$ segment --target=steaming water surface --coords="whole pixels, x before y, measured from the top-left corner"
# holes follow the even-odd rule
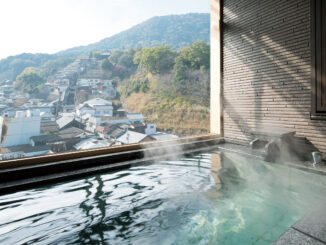
[[[212,152],[172,161],[163,161],[148,165],[112,173],[98,175],[87,178],[0,196],[0,244],[174,244],[270,244],[307,211],[323,199],[326,193],[326,177],[279,165],[268,164],[258,160],[231,153]]]

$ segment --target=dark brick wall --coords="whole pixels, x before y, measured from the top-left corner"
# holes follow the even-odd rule
[[[251,139],[250,133],[257,128],[275,126],[292,129],[300,136],[304,136],[320,150],[326,152],[326,121],[310,120],[311,96],[311,73],[310,28],[310,0],[225,0],[223,10],[224,17],[223,38],[223,71],[224,109],[223,113],[224,121],[224,131],[226,139],[239,141],[245,143]]]

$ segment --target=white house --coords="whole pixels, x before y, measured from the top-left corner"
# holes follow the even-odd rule
[[[42,122],[54,122],[56,118],[55,117],[52,113],[42,112],[40,113],[41,121]]]
[[[145,130],[145,134],[148,135],[152,135],[156,133],[156,124],[147,124]]]
[[[128,118],[124,117],[118,117],[106,116],[100,117],[90,116],[92,117],[88,117],[88,120],[86,124],[86,130],[93,132],[95,131],[96,127],[105,124],[131,124]]]
[[[84,103],[84,104],[79,105],[77,108],[76,114],[81,117],[86,116],[84,115],[88,115],[92,116],[95,115],[95,108],[93,108],[87,104]]]
[[[170,134],[162,132],[157,132],[157,133],[150,135],[150,137],[158,141],[171,140],[179,138],[177,135]]]
[[[104,88],[109,87],[113,87],[113,83],[112,80],[103,80],[102,83],[102,85]]]
[[[148,135],[136,132],[127,130],[120,136],[116,139],[116,140],[122,144],[132,144],[144,142],[152,141],[154,140],[150,137]]]
[[[0,148],[0,160],[7,160],[20,158],[27,157],[33,157],[47,154],[51,154],[53,153],[51,150],[51,146],[46,145],[40,146],[22,145],[17,146],[5,147]]]
[[[98,92],[98,93],[107,97],[113,98],[116,97],[117,92],[115,88],[113,87],[108,87],[104,88],[101,90],[96,91]]]
[[[109,116],[113,116],[113,107],[112,102],[100,98],[96,98],[87,101],[77,107],[77,112],[76,110],[77,115],[81,117],[84,115],[89,114],[95,117]]]
[[[28,110],[33,111],[39,111],[39,113],[46,113],[51,114],[52,112],[52,107],[48,105],[43,105],[39,106],[30,106],[29,105]]]
[[[84,150],[93,149],[102,148],[110,146],[110,143],[109,145],[108,140],[101,140],[94,138],[90,138],[83,140],[76,144],[74,147],[77,150]]]
[[[100,83],[102,83],[102,80],[100,79],[88,79],[82,78],[84,79],[78,79],[77,84],[78,87],[91,87],[96,86]]]
[[[140,123],[144,123],[145,119],[145,117],[140,113],[128,113],[127,116],[128,119],[131,124],[138,123],[136,122]]]
[[[7,147],[19,145],[29,144],[30,137],[34,136],[38,136],[41,134],[40,127],[41,120],[40,113],[36,111],[27,111],[25,112],[21,111],[17,111],[15,117],[0,117],[0,147]]]
[[[4,86],[0,86],[0,91],[4,93],[4,95],[6,95],[10,94],[14,92],[14,88],[13,85],[2,85]]]

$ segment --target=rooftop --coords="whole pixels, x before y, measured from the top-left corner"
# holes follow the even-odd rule
[[[60,129],[66,126],[76,120],[77,121],[74,115],[66,115],[68,116],[63,116],[56,121]]]
[[[59,130],[58,124],[54,121],[50,121],[52,122],[41,122],[41,132],[45,133],[46,132],[55,133],[53,132],[58,132]]]
[[[118,141],[124,144],[131,144],[138,143],[142,141],[147,137],[149,137],[145,134],[144,134],[132,131],[126,131],[126,132],[117,138],[117,142]]]
[[[92,99],[84,102],[83,104],[87,104],[92,107],[97,106],[112,106],[112,102],[99,98],[94,98],[96,99]]]
[[[106,140],[100,140],[92,138],[88,139],[86,139],[80,142],[73,147],[77,150],[83,150],[92,149],[101,148],[109,146],[108,141]]]
[[[179,137],[177,136],[172,134],[162,133],[157,133],[149,136],[154,139],[159,141],[163,140],[167,140],[176,139]]]
[[[63,140],[67,140],[80,137],[84,135],[88,135],[91,136],[92,134],[81,129],[73,127],[68,128],[63,130],[60,130],[58,134],[34,136],[30,138],[36,143],[37,142],[50,142]]]
[[[49,151],[51,150],[51,146],[45,145],[38,146],[24,145],[17,145],[19,146],[4,147],[0,148],[0,152],[1,154],[17,152],[31,153],[32,152]]]

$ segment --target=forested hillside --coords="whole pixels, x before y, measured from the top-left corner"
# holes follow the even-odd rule
[[[26,53],[21,55],[11,56],[5,59],[0,60],[0,82],[7,80],[15,81],[17,76],[23,72],[25,68],[30,67],[38,68],[42,69],[45,73],[49,74],[53,74],[59,69],[64,67],[75,59],[74,57],[61,57],[57,55],[41,54],[30,54]]]
[[[152,122],[156,124],[160,130],[180,135],[191,135],[207,133],[209,129],[210,67],[210,46],[204,42],[200,41],[176,51],[166,46],[138,48],[123,50],[116,50],[107,58],[102,58],[99,51],[94,51],[89,55],[97,60],[97,67],[91,69],[100,69],[100,74],[111,74],[106,79],[112,80],[115,85],[118,89],[118,95],[113,102],[116,108],[123,107],[129,111],[143,113],[148,122]],[[34,98],[47,98],[47,91],[44,86],[51,73],[59,66],[63,66],[62,62],[57,63],[57,60],[52,60],[45,63],[38,68],[25,68],[23,72],[18,76],[14,84],[16,90],[28,94]],[[77,93],[77,104],[89,99],[83,96],[83,93]],[[66,59],[67,63],[74,61]]]
[[[111,51],[118,49],[122,50],[132,48],[143,47],[166,46],[173,50],[177,50],[197,41],[203,41],[209,44],[209,32],[210,24],[209,14],[188,14],[184,15],[172,15],[168,16],[154,17],[125,31],[96,43],[85,46],[72,48],[52,55],[48,54],[24,54],[13,56],[0,60],[0,82],[7,80],[15,81],[16,77],[27,67],[37,67],[44,66],[45,70],[48,67],[47,73],[54,72],[64,66],[79,55],[88,54],[94,50],[101,51],[99,50]]]
[[[118,89],[118,97],[113,101],[115,108],[124,107],[130,111],[143,113],[147,121],[156,123],[159,130],[180,135],[191,135],[207,133],[209,129],[210,56],[209,35],[209,14],[188,14],[186,15],[155,17],[124,32],[96,43],[83,47],[79,47],[64,51],[54,55],[44,54],[24,54],[10,57],[0,61],[0,82],[8,79],[12,81],[16,91],[27,94],[33,98],[47,99],[49,94],[44,83],[54,80],[50,77],[61,69],[75,61],[78,55],[85,54],[96,59],[96,68],[102,74],[108,74],[104,79],[112,80]],[[83,93],[77,93],[76,103],[81,103],[87,99]],[[111,51],[111,55],[107,58],[101,56],[102,51]]]
[[[129,110],[142,112],[149,121],[156,123],[161,130],[174,133],[180,135],[193,135],[207,133],[209,132],[210,68],[210,46],[203,42],[197,42],[176,52],[164,46],[122,51],[115,51],[109,59],[116,76],[115,81],[117,82],[122,104]]]
[[[167,46],[174,50],[178,50],[181,48],[198,41],[203,41],[209,44],[210,22],[210,15],[206,14],[192,13],[193,14],[161,16],[154,17],[127,30],[108,38],[102,40],[96,43],[85,46],[77,47],[60,52],[57,54],[64,55],[71,54],[76,55],[88,53],[94,50],[105,50],[126,49],[140,47],[144,47]]]

